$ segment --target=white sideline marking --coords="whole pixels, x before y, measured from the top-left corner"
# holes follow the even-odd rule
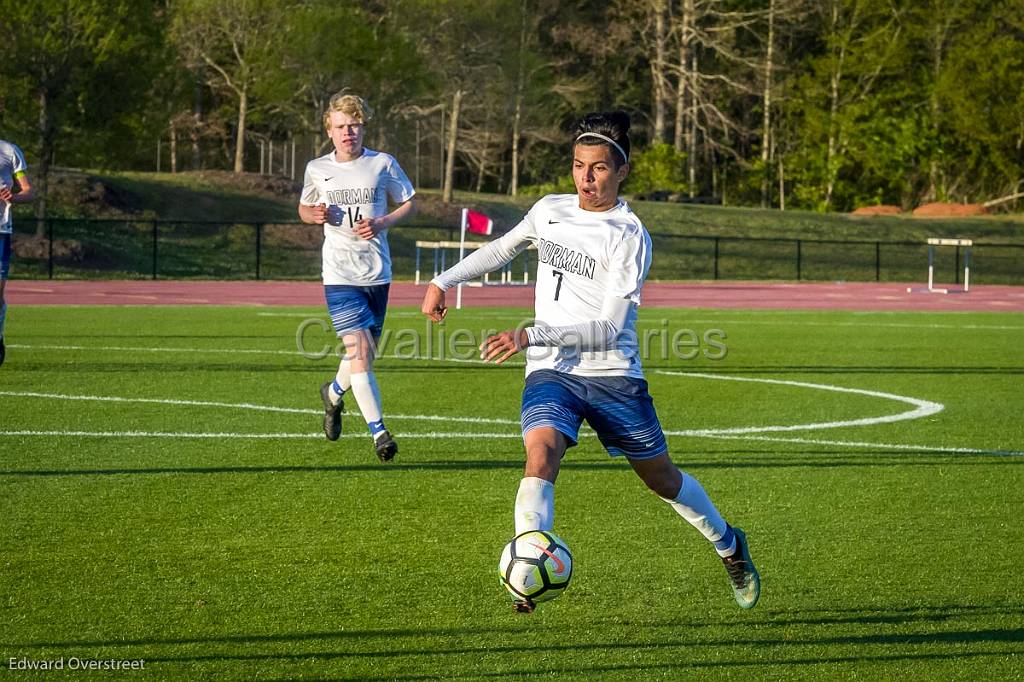
[[[247,403],[237,403],[172,399],[142,398],[131,398],[112,396],[71,395],[21,391],[0,391],[0,396],[23,397],[66,400],[159,404],[193,406],[234,408],[270,412],[322,415],[323,410],[308,408],[293,408],[262,405]],[[499,418],[469,417],[430,415],[411,415],[389,414],[387,419],[402,420],[439,421],[469,423],[519,425],[519,420]],[[345,412],[351,416],[362,416],[352,412]]]
[[[305,439],[324,440],[323,433],[285,433],[195,432],[122,431],[73,431],[51,430],[13,430],[0,431],[0,435],[7,436],[74,437],[129,438],[174,438],[197,439]],[[521,438],[521,434],[517,433],[436,432],[408,433],[394,434],[402,438]],[[342,434],[340,438],[359,438],[370,439],[367,432],[357,434]]]
[[[830,429],[854,426],[867,426],[923,418],[944,410],[943,404],[889,393],[842,387],[826,384],[760,378],[738,377],[700,373],[679,372],[664,370],[655,370],[657,374],[719,380],[758,383],[791,386],[843,393],[857,394],[898,401],[913,405],[915,409],[897,414],[849,420],[790,425],[755,426],[717,429],[674,431],[665,431],[666,435],[696,436],[705,435],[714,435]]]
[[[836,322],[832,323],[804,321],[799,321],[799,326],[842,327],[873,327],[919,329],[994,330],[1024,330],[1024,326],[990,325],[968,324],[963,325],[926,323],[928,324],[872,322]],[[761,325],[778,324],[785,320],[719,319],[687,319],[688,324],[713,324],[717,325],[726,324],[756,324]]]
[[[299,351],[249,349],[187,348],[159,347],[82,346],[74,345],[23,344],[8,344],[8,348],[25,349],[108,351],[124,352],[183,353],[259,354],[287,355],[307,358],[306,354]],[[446,362],[477,364],[483,365],[490,364],[478,359],[469,358],[433,357],[412,357],[392,353],[378,355],[382,359],[395,359],[407,361]],[[525,360],[510,360],[503,363],[503,367],[525,367]],[[330,353],[325,357],[331,357]]]
[[[148,352],[159,353],[163,352],[204,353],[255,354],[302,355],[299,351],[268,350],[254,349],[222,349],[155,347],[135,347],[101,346],[61,345],[38,344],[8,344],[9,348],[32,349],[61,350],[109,351],[130,352]]]

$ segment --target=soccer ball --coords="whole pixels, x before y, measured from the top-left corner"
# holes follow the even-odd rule
[[[500,579],[515,601],[517,610],[531,612],[537,603],[553,599],[563,593],[569,584],[572,573],[572,556],[565,542],[552,532],[535,530],[519,534],[504,547],[499,561],[498,570]]]

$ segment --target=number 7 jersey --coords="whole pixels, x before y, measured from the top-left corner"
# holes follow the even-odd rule
[[[532,347],[526,349],[528,374],[539,369],[550,369],[585,376],[643,376],[635,326],[641,290],[650,268],[652,247],[650,237],[640,220],[621,198],[614,207],[602,212],[585,211],[579,207],[578,194],[547,195],[534,205],[521,222],[501,239],[519,243],[530,242],[536,246],[538,257],[535,294],[535,327],[555,327],[583,323],[601,318],[605,300],[609,298],[627,299],[633,304],[610,350],[581,352],[574,348]]]

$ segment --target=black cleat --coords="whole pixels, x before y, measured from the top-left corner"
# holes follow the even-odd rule
[[[322,399],[325,412],[323,422],[323,430],[328,440],[332,441],[336,441],[340,436],[342,428],[342,421],[341,416],[343,408],[343,401],[340,400],[336,405],[331,402],[330,397],[330,390],[331,382],[327,382],[322,387],[320,392]]]
[[[6,350],[3,337],[0,337],[0,366],[2,366],[5,360]]]
[[[529,614],[535,610],[536,606],[534,603],[528,600],[516,600],[513,604],[513,610],[518,613]]]
[[[375,452],[382,462],[389,462],[394,458],[398,451],[398,446],[392,437],[389,431],[385,431],[375,438]]]

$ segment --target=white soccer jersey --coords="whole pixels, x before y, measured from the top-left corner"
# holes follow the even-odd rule
[[[305,170],[304,185],[300,203],[309,206],[326,203],[329,211],[328,223],[324,223],[324,242],[322,250],[322,277],[325,285],[343,285],[370,286],[391,282],[391,263],[386,230],[368,241],[354,234],[353,227],[358,220],[383,216],[388,213],[388,198],[398,205],[414,197],[415,190],[396,160],[387,153],[364,149],[363,154],[353,161],[337,162],[333,151],[308,163]]]
[[[12,187],[15,176],[20,173],[24,173],[27,169],[27,165],[20,149],[16,145],[0,139],[0,183],[8,188]],[[0,234],[12,233],[13,229],[13,221],[11,215],[11,205],[7,202],[0,200]]]
[[[531,346],[526,349],[527,374],[540,369],[550,369],[585,376],[643,376],[635,326],[640,293],[651,263],[651,241],[646,229],[624,201],[604,212],[585,211],[579,207],[578,194],[546,196],[537,202],[519,224],[492,244],[496,258],[507,262],[530,243],[536,246],[538,258],[535,294],[535,325],[539,334],[529,333],[531,340],[544,335],[544,329],[586,324],[602,318],[609,298],[629,301],[628,310],[611,345],[606,350],[588,351],[573,347]],[[457,266],[434,280],[442,289],[477,275],[472,269]],[[482,249],[470,257],[483,266],[489,255]]]

